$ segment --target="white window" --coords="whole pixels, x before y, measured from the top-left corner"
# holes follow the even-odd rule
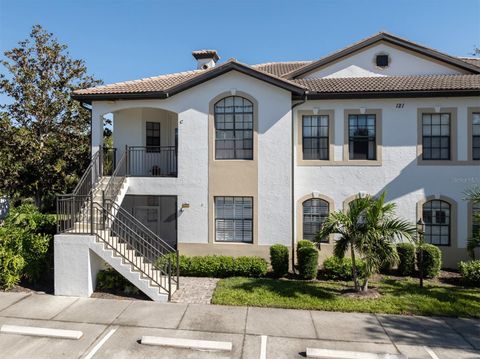
[[[253,243],[253,197],[215,197],[215,237],[217,242],[240,242]]]

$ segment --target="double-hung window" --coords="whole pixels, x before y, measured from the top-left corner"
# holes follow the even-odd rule
[[[215,157],[217,160],[238,159],[250,160],[253,159],[253,103],[243,97],[235,96],[229,96],[217,102],[214,106],[215,136]]]
[[[349,154],[349,160],[376,160],[376,114],[350,114],[348,118]]]
[[[302,136],[303,158],[305,160],[329,160],[329,115],[309,115],[302,117]]]
[[[253,197],[215,197],[215,238],[217,242],[240,242],[253,243]]]
[[[449,113],[424,113],[422,116],[422,160],[451,160],[451,119]]]
[[[480,160],[480,113],[473,113],[472,118],[472,159],[475,160]]]

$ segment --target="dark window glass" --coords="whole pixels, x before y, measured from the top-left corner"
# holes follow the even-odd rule
[[[314,240],[318,232],[328,216],[329,212],[329,205],[327,201],[320,199],[308,199],[303,204],[303,238],[309,240]],[[328,242],[328,238],[321,240]]]
[[[422,158],[425,160],[450,160],[450,114],[446,113],[434,113],[432,114],[422,114]]]
[[[373,114],[365,114],[363,115],[349,115],[348,119],[349,123],[349,160],[376,160],[376,116]]]
[[[214,107],[215,127],[215,155],[216,159],[253,159],[253,104],[248,100],[242,97],[236,96],[231,96],[223,99],[216,103]]]
[[[316,116],[303,116],[302,121],[302,134],[303,160],[329,160],[329,117],[326,115]]]
[[[432,200],[427,202],[423,206],[423,219],[425,223],[425,242],[428,243],[441,246],[446,246],[450,245],[451,208],[447,202],[439,200]]]
[[[216,241],[221,242],[242,242],[253,243],[253,197],[215,197],[215,221]]]
[[[472,130],[472,154],[473,160],[480,160],[480,113],[474,113],[473,115]]]
[[[159,145],[160,147],[160,123],[156,122],[146,122],[146,140],[147,152],[153,152],[158,151],[160,150]]]
[[[389,56],[387,55],[377,55],[376,58],[376,66],[381,67],[387,67],[389,64]]]

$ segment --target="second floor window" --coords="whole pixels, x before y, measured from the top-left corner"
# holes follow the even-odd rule
[[[441,200],[433,200],[426,202],[423,206],[423,219],[425,223],[425,242],[428,243],[441,246],[446,246],[450,245],[451,208],[449,203]]]
[[[235,96],[231,96],[223,99],[216,103],[214,107],[215,137],[215,158],[220,160],[225,159],[244,159],[249,160],[253,159],[253,103],[243,97]]]
[[[303,155],[304,160],[329,160],[329,117],[326,115],[316,116],[303,116],[302,121],[302,133]]]
[[[422,156],[423,160],[450,160],[450,113],[435,113],[431,114],[422,114]]]
[[[349,160],[376,160],[376,114],[362,114],[360,115],[349,115],[348,118],[349,152]]]
[[[472,130],[472,156],[473,160],[480,160],[480,113],[473,113]]]
[[[159,150],[160,142],[160,123],[158,122],[146,122],[146,141],[147,151],[150,152],[158,151]]]

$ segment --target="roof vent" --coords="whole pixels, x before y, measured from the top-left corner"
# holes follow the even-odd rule
[[[219,60],[219,57],[216,50],[199,50],[191,52],[193,56],[197,61],[197,69],[207,69],[215,67],[216,62]]]

